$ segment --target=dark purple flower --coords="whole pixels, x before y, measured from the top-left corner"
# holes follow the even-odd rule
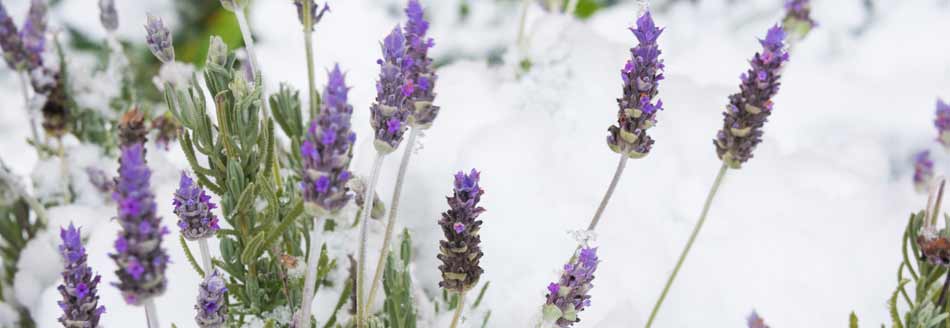
[[[46,40],[47,20],[48,5],[45,0],[32,0],[27,17],[20,32],[24,50],[27,57],[28,70],[32,72],[37,69],[42,69],[43,60],[42,55],[45,49]]]
[[[294,5],[296,6],[298,14],[298,19],[300,20],[301,24],[305,24],[304,19],[305,18],[303,10],[304,10],[304,1],[310,1],[310,10],[311,26],[308,28],[312,31],[317,23],[319,23],[323,16],[326,12],[330,11],[329,5],[325,3],[322,9],[320,9],[315,0],[294,0]]]
[[[196,307],[197,312],[195,319],[198,326],[202,328],[215,328],[224,327],[227,320],[226,293],[227,291],[226,282],[219,271],[216,269],[201,282]]]
[[[117,252],[109,255],[116,263],[118,268],[115,272],[120,281],[112,284],[119,288],[127,302],[138,306],[143,301],[163,293],[167,284],[165,272],[168,261],[168,255],[162,247],[162,238],[168,229],[161,226],[161,220],[156,214],[156,203],[150,187],[151,172],[145,163],[142,143],[123,147],[120,159],[119,175],[113,198],[118,205],[118,221],[122,227],[115,244]]]
[[[178,190],[175,193],[173,198],[174,212],[179,218],[178,225],[181,229],[181,233],[187,240],[197,240],[207,238],[213,236],[215,232],[219,230],[218,221],[218,217],[211,211],[218,206],[211,202],[211,196],[207,195],[206,191],[197,184],[184,172],[182,171]]]
[[[785,6],[786,12],[783,21],[783,27],[785,31],[795,34],[799,39],[804,38],[817,24],[811,16],[811,0],[785,0]]]
[[[938,98],[936,106],[936,117],[934,124],[938,131],[938,136],[937,140],[946,148],[950,149],[950,104],[946,103],[942,100]]]
[[[783,65],[788,59],[788,53],[785,49],[784,41],[786,34],[780,27],[774,26],[769,30],[765,39],[759,40],[763,50],[750,60],[751,68],[741,76],[740,92],[730,96],[728,104],[723,114],[724,118],[723,128],[718,132],[717,137],[714,141],[718,157],[731,168],[737,169],[752,157],[755,147],[761,142],[763,133],[762,128],[772,110],[772,98],[778,92]]]
[[[371,124],[374,130],[374,144],[376,149],[383,154],[388,154],[395,150],[401,142],[407,127],[405,123],[410,113],[407,107],[407,98],[403,92],[404,86],[413,82],[407,72],[413,64],[411,58],[406,56],[405,38],[398,25],[384,40],[382,44],[383,59],[376,61],[381,67],[381,73],[376,85],[377,89],[377,97],[371,108]]]
[[[406,38],[407,53],[412,63],[407,72],[407,77],[412,83],[406,85],[411,86],[409,91],[408,108],[410,112],[409,125],[423,129],[429,128],[441,109],[433,104],[436,95],[434,89],[437,78],[431,59],[428,55],[428,50],[434,46],[434,40],[426,36],[429,24],[424,17],[424,11],[418,0],[409,0],[405,12],[408,19],[404,31]]]
[[[921,193],[928,193],[932,181],[934,177],[934,163],[930,157],[929,149],[918,153],[914,157],[914,174],[913,179],[916,190]]]
[[[570,263],[566,264],[559,281],[549,284],[543,314],[544,320],[555,324],[559,327],[570,327],[580,320],[577,314],[590,305],[590,298],[589,291],[593,288],[592,281],[599,261],[596,252],[596,248],[583,247],[575,254]]]
[[[664,68],[663,61],[658,57],[661,53],[656,42],[663,30],[656,26],[649,12],[645,12],[637,21],[637,27],[630,29],[639,41],[638,45],[631,49],[631,57],[620,72],[623,82],[623,97],[617,100],[619,107],[617,124],[609,127],[607,141],[608,145],[613,151],[632,158],[640,158],[648,154],[655,141],[647,134],[647,130],[656,124],[656,113],[664,108],[661,100],[656,100],[655,105],[653,99],[658,95],[658,82],[664,79],[662,72]]]
[[[105,311],[105,307],[98,305],[97,287],[102,277],[93,273],[92,269],[87,265],[87,256],[81,240],[80,230],[71,223],[66,229],[61,229],[60,237],[62,241],[59,250],[66,262],[64,271],[62,272],[63,282],[58,288],[63,299],[57,303],[64,312],[58,321],[68,328],[82,328],[97,327],[101,316]]]
[[[443,262],[439,267],[442,274],[442,280],[438,285],[448,290],[460,292],[467,291],[476,285],[483,271],[479,263],[483,254],[480,248],[480,239],[479,232],[482,221],[477,217],[486,210],[477,205],[485,191],[479,187],[480,173],[473,168],[467,175],[460,171],[454,176],[454,188],[453,195],[447,199],[450,209],[442,214],[439,224],[443,231],[445,238],[440,241],[440,252],[436,257]]]
[[[106,30],[110,32],[114,32],[118,27],[119,22],[118,19],[118,15],[115,6],[114,0],[99,0],[100,16],[100,20],[101,24]]]
[[[147,23],[145,27],[147,34],[146,39],[148,47],[155,57],[164,63],[173,62],[175,59],[175,50],[173,45],[173,41],[171,33],[168,28],[166,28],[161,18],[148,14],[147,17]]]
[[[749,316],[747,319],[748,328],[769,328],[769,326],[765,323],[764,319],[760,317],[757,313],[758,312],[753,311]]]
[[[328,83],[323,92],[320,112],[311,123],[305,140],[301,146],[303,165],[301,188],[309,212],[316,217],[338,212],[352,198],[352,194],[346,184],[353,174],[348,169],[351,158],[351,149],[356,137],[351,127],[352,106],[348,104],[348,89],[345,82],[345,76],[340,69],[339,65],[335,65],[333,70],[328,73]]]
[[[23,47],[23,43],[16,25],[13,20],[9,15],[4,5],[0,2],[0,47],[3,51],[4,58],[9,68],[15,70],[26,69],[27,63],[26,54]]]

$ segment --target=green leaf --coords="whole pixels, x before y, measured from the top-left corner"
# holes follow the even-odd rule
[[[888,302],[889,313],[892,321],[893,328],[903,328],[900,316],[898,312],[897,303],[898,296],[899,294],[898,290],[905,285],[911,281],[905,279],[899,282],[898,289],[893,292],[891,297]]]
[[[200,267],[196,261],[185,240],[183,236],[179,234],[179,241],[185,253],[187,261],[191,264],[192,268],[198,273],[200,277],[204,277],[205,275],[204,271]]]
[[[332,328],[336,323],[337,319],[337,315],[342,308],[348,301],[353,288],[353,284],[351,280],[347,279],[343,290],[339,297],[337,302],[331,315],[326,323],[322,328]]]
[[[262,232],[257,234],[249,241],[241,255],[242,264],[243,263],[247,264],[252,263],[258,259],[265,249],[264,246],[266,239],[266,233]]]
[[[486,281],[486,282],[481,289],[476,299],[473,304],[472,308],[477,308],[480,304],[490,284],[490,281]]]
[[[849,328],[859,328],[858,323],[858,318],[854,312],[851,312],[849,320]]]

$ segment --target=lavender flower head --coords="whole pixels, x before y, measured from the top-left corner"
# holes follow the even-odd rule
[[[118,19],[118,14],[116,10],[114,0],[99,0],[100,16],[100,21],[102,25],[106,30],[110,32],[114,32],[117,30],[119,22]]]
[[[407,76],[407,71],[412,65],[412,58],[406,56],[405,37],[397,25],[382,43],[383,58],[377,61],[381,68],[380,77],[376,84],[377,94],[376,100],[371,107],[371,125],[374,131],[374,146],[381,154],[388,154],[394,151],[400,144],[407,128],[406,123],[410,113],[406,107],[407,98],[413,94],[414,88],[412,80]]]
[[[412,90],[407,101],[407,105],[410,112],[409,124],[420,129],[426,129],[430,127],[438,114],[440,107],[433,105],[436,94],[434,90],[437,77],[431,59],[428,55],[428,50],[434,46],[434,40],[426,36],[429,24],[424,17],[424,11],[418,0],[410,0],[405,10],[408,20],[405,29],[407,45],[407,52],[410,64],[407,73]]]
[[[760,317],[757,313],[758,312],[753,311],[749,316],[747,319],[748,328],[769,328],[769,326],[765,323],[764,319]]]
[[[101,316],[105,311],[105,307],[98,305],[99,297],[97,293],[97,287],[101,279],[100,275],[95,275],[87,263],[87,255],[81,241],[80,229],[75,228],[71,222],[67,229],[61,229],[60,236],[62,240],[59,250],[66,262],[65,268],[62,274],[64,283],[57,287],[64,300],[57,302],[64,313],[58,320],[65,328],[97,328]]]
[[[785,7],[786,13],[782,23],[784,30],[792,34],[799,39],[804,38],[817,24],[811,16],[811,0],[785,0]]]
[[[161,18],[150,14],[147,14],[147,23],[145,27],[147,33],[146,40],[148,47],[155,57],[164,63],[174,62],[175,58],[175,49],[174,49],[172,36],[170,31],[164,24]]]
[[[22,40],[20,36],[16,25],[13,20],[9,15],[4,5],[0,2],[0,47],[3,51],[3,55],[8,67],[14,70],[19,70],[25,68],[27,64],[26,55],[23,48]]]
[[[179,218],[177,225],[181,229],[181,233],[187,240],[197,240],[207,238],[213,236],[215,232],[220,229],[217,216],[211,210],[217,208],[217,205],[211,202],[211,197],[184,172],[182,172],[179,187],[175,193],[173,198],[174,212]]]
[[[42,55],[45,49],[47,24],[47,18],[48,6],[45,0],[32,0],[27,17],[20,32],[24,51],[27,59],[28,68],[31,72],[42,67]]]
[[[319,9],[319,5],[317,5],[315,0],[294,0],[294,4],[296,7],[298,14],[298,18],[301,24],[305,24],[304,7],[304,1],[310,1],[310,26],[304,28],[309,28],[310,32],[314,30],[314,26],[319,23],[323,16],[326,12],[330,11],[329,5],[325,3],[322,9]]]
[[[638,40],[639,44],[630,50],[632,56],[621,71],[621,76],[623,80],[623,97],[617,100],[619,108],[617,125],[609,127],[607,141],[608,145],[613,151],[632,158],[642,158],[648,154],[655,141],[647,134],[647,130],[656,124],[656,114],[661,110],[663,105],[661,100],[652,101],[658,94],[658,82],[664,79],[662,72],[664,66],[663,61],[658,58],[661,53],[656,42],[663,30],[656,26],[649,12],[645,12],[637,21],[637,28],[630,28]]]
[[[216,268],[211,274],[204,278],[199,287],[199,293],[195,308],[197,311],[195,318],[197,325],[202,328],[217,328],[224,327],[227,319],[226,295],[227,289],[225,281],[221,273]]]
[[[453,196],[447,198],[450,209],[442,214],[439,224],[443,231],[445,238],[440,241],[440,253],[436,257],[443,262],[439,267],[443,278],[439,286],[452,291],[461,292],[469,290],[476,285],[483,271],[479,263],[483,254],[480,248],[480,237],[479,233],[482,222],[477,217],[486,210],[477,205],[485,191],[479,187],[480,173],[473,168],[468,175],[460,171],[455,175]]]
[[[142,143],[123,147],[120,159],[119,175],[113,198],[118,205],[118,221],[122,228],[115,243],[115,253],[109,255],[116,263],[118,268],[115,272],[119,279],[119,283],[113,283],[122,293],[127,304],[138,305],[148,299],[162,294],[165,290],[167,283],[165,272],[169,259],[165,249],[161,247],[163,236],[169,233],[166,227],[161,226],[161,220],[156,214],[156,202],[150,188],[151,171],[145,163]]]
[[[929,189],[934,177],[934,163],[931,158],[929,150],[918,152],[914,157],[914,174],[913,178],[915,190],[920,193],[925,193],[929,192]]]
[[[937,140],[946,148],[950,151],[950,104],[946,103],[942,100],[938,98],[936,106],[936,117],[934,124],[938,131],[938,136]]]
[[[543,317],[546,322],[553,323],[559,327],[570,327],[580,321],[577,314],[590,305],[590,298],[589,291],[593,288],[592,281],[599,261],[596,252],[597,248],[583,247],[575,257],[565,266],[559,281],[549,284],[545,305],[543,309]]]
[[[759,41],[763,48],[762,53],[756,53],[750,61],[751,67],[747,72],[741,75],[740,92],[730,96],[728,104],[723,114],[724,118],[723,128],[718,132],[717,137],[714,141],[718,157],[731,168],[737,169],[752,157],[755,147],[761,142],[763,133],[762,128],[770,115],[773,107],[772,98],[779,90],[781,72],[784,64],[788,59],[788,53],[785,48],[785,32],[777,25],[768,30],[766,38]]]
[[[328,83],[323,92],[323,100],[319,114],[311,123],[301,149],[303,164],[302,180],[300,184],[308,213],[318,217],[337,213],[353,196],[347,183],[353,177],[348,168],[352,156],[350,151],[357,136],[351,129],[351,117],[353,109],[347,100],[349,87],[345,85],[345,77],[338,64],[328,74]]]

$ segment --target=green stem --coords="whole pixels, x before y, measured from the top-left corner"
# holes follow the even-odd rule
[[[467,294],[463,291],[459,293],[458,300],[458,305],[454,314],[451,324],[450,328],[455,328],[457,327],[461,317],[461,314],[463,311],[465,303],[465,294]]]
[[[246,50],[252,67],[252,71],[262,79],[263,77],[255,49],[255,44],[248,21],[244,12],[245,7],[241,7],[234,10],[245,45]],[[263,109],[263,116],[265,119],[269,117],[269,105],[267,99],[266,84],[261,80],[261,106]]]
[[[311,120],[315,118],[318,112],[317,101],[317,92],[315,82],[315,72],[313,56],[312,41],[312,36],[313,32],[312,27],[312,15],[304,14],[304,20],[303,27],[308,75],[309,91],[309,111]],[[311,13],[313,2],[309,1],[303,1],[303,13]]]
[[[709,209],[728,169],[727,165],[723,163],[717,175],[714,183],[707,197],[700,216],[674,268],[666,283],[660,296],[653,308],[645,327],[647,328],[651,327],[659,310],[669,291],[690,250],[706,220]]]
[[[386,228],[374,275],[370,285],[369,293],[367,297],[367,304],[372,304],[374,300],[374,296],[381,282],[386,256],[388,252],[398,212],[398,207],[405,176],[419,130],[416,128],[412,128],[408,137],[405,150],[399,167],[393,194],[391,199]]]
[[[374,196],[374,192],[385,154],[377,151],[373,164],[371,174],[365,192],[365,200],[362,212],[359,247],[357,269],[357,328],[365,328],[368,309],[371,305],[367,303],[364,297],[365,281],[365,274],[366,252],[368,233],[368,226],[369,216],[372,211]]]

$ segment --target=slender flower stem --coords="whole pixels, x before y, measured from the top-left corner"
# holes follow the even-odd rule
[[[465,295],[466,293],[464,291],[459,293],[458,300],[458,305],[454,314],[450,328],[455,328],[457,327],[461,317],[461,314],[463,311],[465,303]]]
[[[616,169],[614,175],[604,196],[591,221],[587,229],[589,231],[593,231],[596,227],[607,205],[613,194],[625,167],[629,157],[622,154],[620,156],[620,160]]]
[[[315,291],[318,261],[320,257],[320,249],[317,239],[319,236],[318,226],[319,218],[313,217],[314,224],[310,232],[310,244],[309,257],[307,260],[307,268],[301,306],[300,310],[295,318],[294,327],[308,327],[308,324],[311,312],[311,307]]]
[[[154,305],[154,300],[150,298],[144,301],[144,305],[148,327],[149,328],[158,328],[160,327],[158,315],[155,304]]]
[[[205,273],[205,277],[210,276],[213,270],[212,265],[212,260],[208,244],[207,238],[199,239],[199,247],[202,259],[203,269]]]
[[[519,26],[517,34],[516,42],[516,46],[519,50],[523,50],[524,46],[524,35],[526,20],[527,13],[531,4],[531,0],[524,0],[523,2],[522,9],[519,21]]]
[[[399,168],[393,193],[383,242],[380,250],[376,268],[367,298],[367,304],[372,304],[376,292],[381,281],[386,255],[389,250],[396,219],[398,212],[398,207],[405,176],[419,130],[416,128],[412,128],[407,139],[406,146]]]
[[[30,108],[29,85],[27,73],[21,71],[18,75],[19,76],[21,92],[23,97],[24,103],[24,108],[27,112],[30,123],[30,127],[33,141],[37,146],[41,144],[40,135],[38,131],[37,124],[36,116],[34,111]]]
[[[247,18],[244,12],[244,7],[239,8],[235,8],[234,12],[237,18],[242,35],[251,65],[252,71],[259,74],[261,68],[255,50],[255,44]],[[267,100],[266,84],[261,81],[262,90],[261,95],[261,105],[263,109],[263,113],[265,120],[269,115],[269,106]],[[263,79],[263,75],[261,73],[261,79]]]
[[[367,303],[364,297],[365,281],[365,274],[366,252],[368,233],[368,223],[374,200],[374,192],[384,158],[385,154],[376,151],[376,156],[373,164],[370,178],[365,191],[365,201],[363,205],[361,222],[358,260],[357,281],[357,324],[358,328],[364,328],[365,324],[367,313],[371,304]]]
[[[64,142],[61,137],[57,139],[58,151],[58,155],[60,159],[61,165],[61,172],[62,179],[63,195],[64,205],[71,203],[70,190],[71,179],[69,171],[69,163],[67,162]]]
[[[303,17],[303,28],[308,75],[309,91],[309,110],[311,119],[316,117],[318,111],[317,102],[317,92],[315,84],[315,72],[313,56],[312,41],[312,22],[313,18],[312,15],[306,14]],[[303,1],[303,8],[302,13],[310,13],[312,9],[311,7],[314,3],[310,1]]]
[[[723,163],[717,175],[714,183],[707,197],[700,216],[689,238],[687,243],[678,260],[677,263],[668,279],[660,296],[653,308],[645,327],[650,328],[654,320],[678,273],[681,268],[707,217],[707,213],[728,169],[727,165]]]

